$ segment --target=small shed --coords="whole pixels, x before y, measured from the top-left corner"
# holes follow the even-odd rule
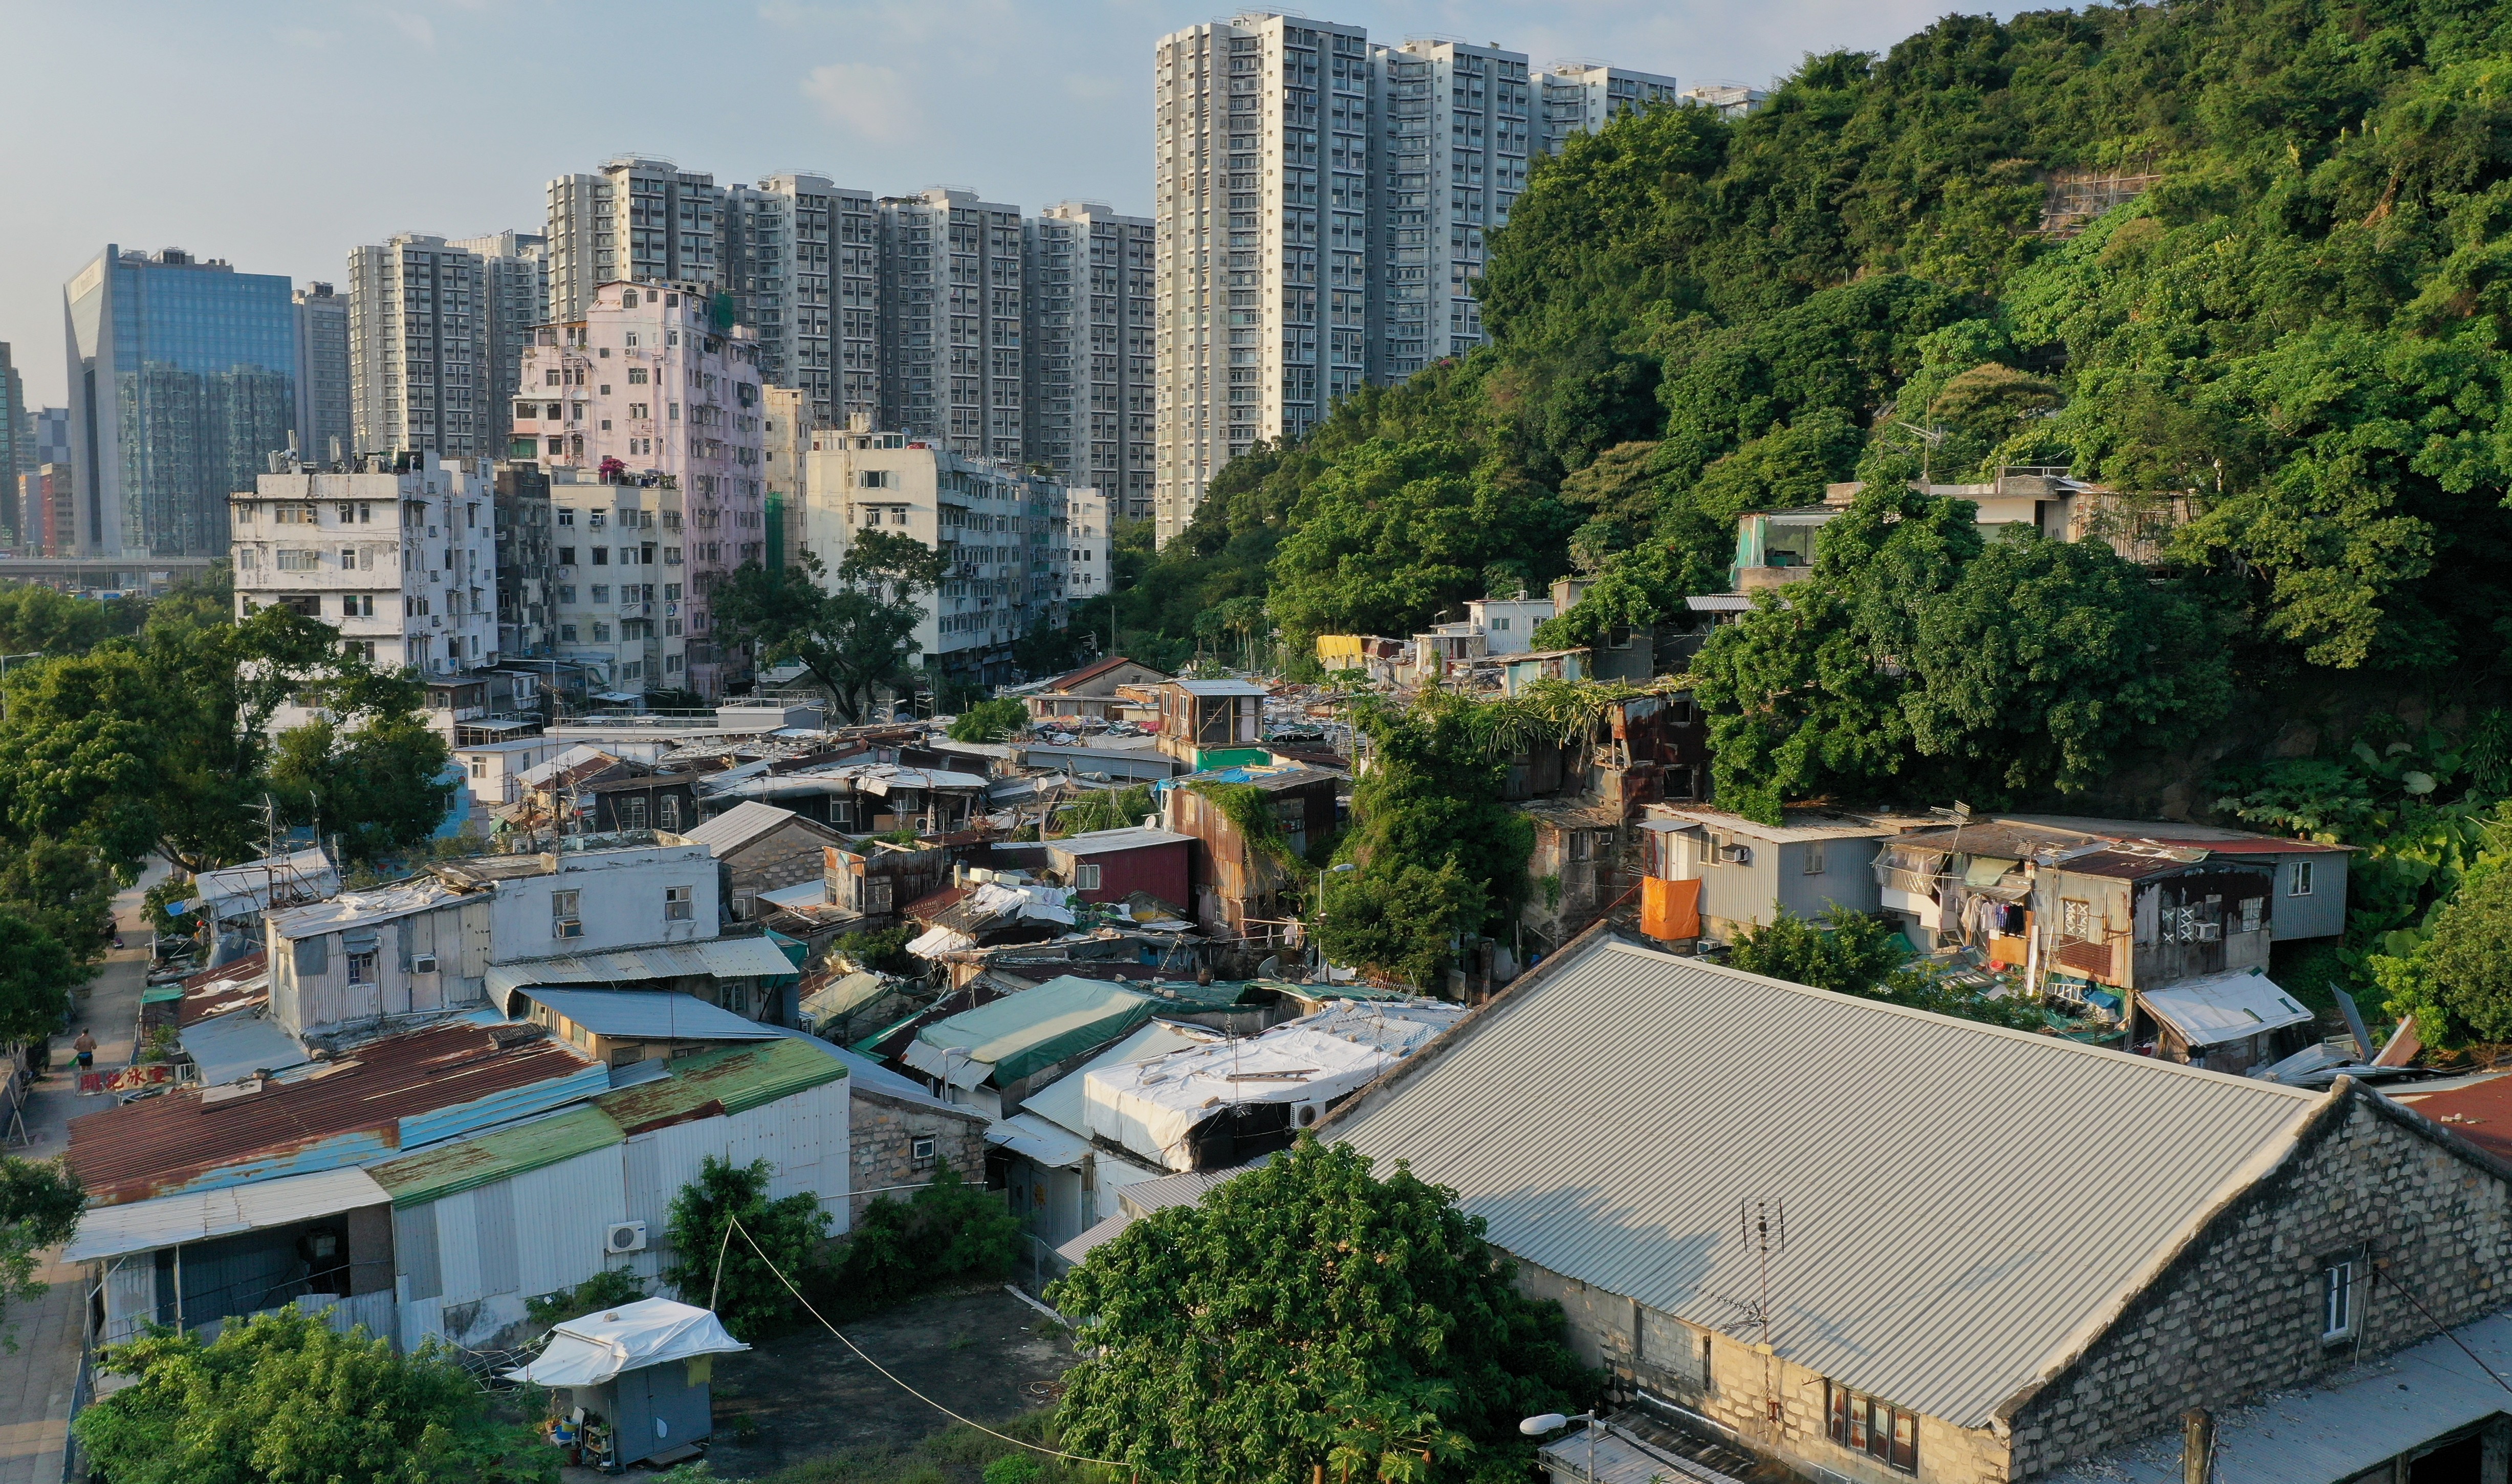
[[[730,1336],[711,1310],[651,1297],[557,1325],[543,1353],[525,1367],[505,1373],[507,1379],[550,1387],[554,1415],[576,1432],[587,1463],[614,1471],[628,1464],[685,1448],[711,1435],[711,1357],[751,1348]]]
[[[2257,968],[2204,976],[2160,989],[2137,991],[2137,1006],[2153,1028],[2158,1053],[2168,1059],[2236,1074],[2278,1060],[2308,1043],[2315,1014]]]
[[[1050,874],[1072,888],[1080,900],[1097,903],[1123,902],[1134,892],[1144,891],[1163,901],[1182,904],[1191,900],[1190,850],[1196,841],[1192,836],[1154,828],[1135,827],[1081,833],[1048,841],[1046,850]]]

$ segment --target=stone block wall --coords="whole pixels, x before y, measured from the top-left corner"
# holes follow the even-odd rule
[[[2173,1429],[2186,1407],[2225,1408],[2266,1392],[2294,1387],[2355,1360],[2358,1340],[2323,1344],[2322,1274],[2333,1260],[2352,1255],[2359,1265],[2356,1311],[2361,1356],[2372,1358],[2512,1303],[2512,1183],[2494,1162],[2457,1146],[2407,1110],[2357,1089],[2319,1113],[2284,1164],[2227,1204],[2201,1236],[2076,1360],[2018,1409],[2013,1422],[2014,1479],[2034,1479],[2075,1461]]]
[[[912,1199],[914,1191],[888,1188],[920,1186],[933,1179],[934,1165],[913,1157],[916,1139],[933,1137],[937,1158],[946,1161],[969,1186],[984,1188],[987,1118],[972,1111],[946,1110],[858,1086],[852,1088],[850,1191],[887,1193],[891,1199]],[[855,1193],[850,1200],[850,1230],[876,1193]]]
[[[825,871],[823,848],[833,839],[788,821],[765,837],[732,853],[725,862],[727,891],[763,892],[776,890],[822,879]]]

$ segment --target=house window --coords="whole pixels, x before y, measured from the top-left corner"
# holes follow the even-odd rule
[[[1589,832],[1573,830],[1566,833],[1568,859],[1572,861],[1585,861],[1590,858],[1591,843]]]
[[[719,986],[718,997],[719,1007],[739,1014],[748,1015],[748,979],[737,976],[723,980]]]
[[[1825,846],[1823,841],[1808,842],[1805,854],[1804,874],[1811,876],[1825,874],[1826,866]]]
[[[1081,863],[1076,865],[1074,877],[1074,888],[1084,891],[1099,889],[1101,884],[1101,865],[1094,863]]]
[[[1705,831],[1697,837],[1698,855],[1699,863],[1704,866],[1715,865],[1718,860],[1718,842],[1716,837]]]
[[[666,796],[658,801],[658,824],[660,829],[667,832],[677,832],[680,827],[679,800],[672,796]]]
[[[936,1136],[914,1136],[911,1142],[911,1157],[914,1168],[920,1170],[932,1168],[938,1160],[938,1141]]]
[[[2334,1262],[2324,1269],[2321,1285],[2323,1341],[2332,1342],[2352,1338],[2356,1325],[2356,1288],[2353,1259]]]
[[[574,890],[552,892],[553,937],[563,939],[580,938],[582,934],[578,906],[580,892]]]
[[[2258,931],[2262,925],[2264,903],[2264,898],[2245,898],[2240,904],[2240,932],[2247,934]]]
[[[2311,895],[2313,890],[2313,863],[2307,860],[2293,863],[2289,871],[2289,895],[2298,897]]]
[[[1880,1461],[1896,1471],[1917,1473],[1917,1415],[1873,1397],[1826,1383],[1829,1404],[1829,1434],[1833,1442]]]
[[[2062,938],[2073,941],[2090,941],[2093,935],[2093,918],[2090,901],[2061,898],[2061,928]]]
[[[347,982],[351,985],[372,985],[376,983],[376,953],[373,951],[354,952],[347,955]]]
[[[629,831],[641,831],[647,828],[647,801],[643,797],[621,801],[618,806],[618,828]]]
[[[748,920],[754,914],[755,892],[748,890],[735,890],[731,897],[731,911],[734,920]]]
[[[667,920],[691,921],[693,915],[692,888],[685,885],[668,887],[665,893],[665,917]]]

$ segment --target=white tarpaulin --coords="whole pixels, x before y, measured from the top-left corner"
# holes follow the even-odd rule
[[[1256,1036],[1179,1051],[1153,1061],[1099,1068],[1084,1074],[1084,1113],[1090,1135],[1110,1140],[1170,1169],[1190,1169],[1188,1134],[1228,1105],[1282,1102],[1322,1108],[1327,1101],[1363,1086],[1397,1058],[1377,1047],[1358,1044],[1292,1023]]]
[[[649,1298],[557,1325],[543,1353],[525,1367],[503,1373],[508,1380],[555,1387],[593,1386],[608,1382],[623,1372],[701,1355],[748,1350],[750,1347],[731,1338],[712,1311],[659,1298]]]

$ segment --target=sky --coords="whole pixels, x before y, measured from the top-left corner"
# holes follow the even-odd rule
[[[216,5],[0,0],[0,329],[38,407],[64,401],[61,285],[109,242],[131,251],[175,246],[250,270],[340,284],[347,251],[406,229],[452,237],[543,226],[546,181],[626,152],[660,157],[729,182],[798,169],[884,195],[954,183],[1028,209],[1075,198],[1148,215],[1151,203],[1151,58],[1159,35],[1232,12],[1225,0],[781,0],[663,5],[643,0],[219,0]],[[1882,50],[1953,6],[1928,0],[1312,0],[1283,10],[1365,25],[1375,41],[1427,33],[1509,46],[1540,67],[1560,58],[1596,59],[1679,79],[1768,84],[1815,50]]]

